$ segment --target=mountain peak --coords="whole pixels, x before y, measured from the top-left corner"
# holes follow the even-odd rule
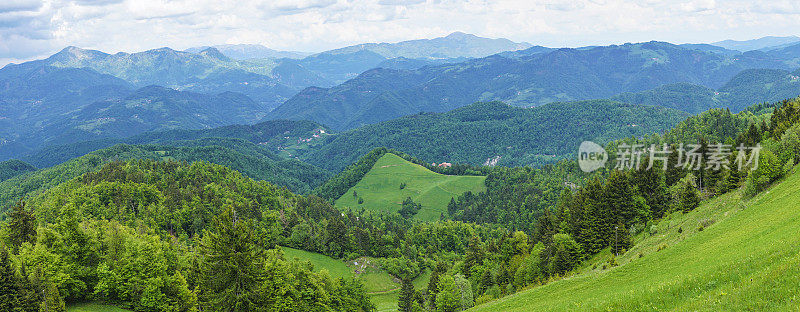
[[[229,61],[230,59],[217,49],[218,48],[213,47],[209,47],[198,53],[201,55],[221,61]]]
[[[456,31],[446,36],[445,38],[451,39],[455,39],[460,40],[474,38],[479,38],[475,35],[466,33],[458,31]]]
[[[62,62],[75,61],[80,61],[87,60],[99,57],[104,57],[108,55],[108,54],[99,51],[83,49],[75,46],[68,46],[48,58],[52,61],[58,61]]]

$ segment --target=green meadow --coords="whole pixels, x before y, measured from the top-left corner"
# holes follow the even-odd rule
[[[635,247],[617,259],[619,266],[603,268],[610,256],[608,250],[595,256],[584,265],[582,273],[540,286],[476,307],[474,311],[732,311],[797,311],[800,307],[800,209],[797,205],[800,200],[800,174],[793,174],[783,182],[751,199],[742,199],[741,190],[706,201],[697,209],[685,215],[677,213],[663,219],[651,232],[639,238]]]
[[[314,266],[315,270],[319,270],[326,269],[333,278],[350,278],[357,276],[362,281],[371,300],[376,306],[379,311],[396,311],[399,294],[400,285],[399,281],[377,267],[372,258],[361,258],[346,262],[316,253],[285,247],[281,247],[287,259],[298,259],[302,261],[310,261]],[[413,282],[416,289],[425,288],[430,278],[430,272],[425,272],[418,277]],[[369,261],[369,265],[365,265],[365,261]],[[354,273],[357,270],[361,272],[358,274]]]
[[[391,212],[396,212],[400,210],[403,200],[410,197],[417,203],[421,204],[422,208],[414,218],[426,221],[438,220],[442,213],[447,214],[447,205],[451,199],[467,191],[478,192],[485,190],[485,177],[477,176],[456,176],[444,175],[433,172],[419,165],[409,162],[394,154],[387,153],[378,160],[370,171],[351,189],[335,202],[336,207],[343,208],[376,210]],[[359,204],[358,198],[363,198],[363,203]],[[401,189],[401,184],[405,184],[405,187]],[[354,192],[358,195],[353,196]]]

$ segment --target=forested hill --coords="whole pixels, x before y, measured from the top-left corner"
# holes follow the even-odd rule
[[[271,120],[251,125],[232,125],[215,128],[194,130],[180,129],[147,132],[129,137],[92,140],[74,143],[49,146],[20,158],[42,168],[52,166],[97,150],[119,144],[128,144],[132,145],[151,144],[178,146],[186,145],[186,141],[202,140],[190,144],[197,145],[200,141],[209,144],[224,145],[231,142],[241,145],[240,139],[258,145],[261,153],[270,154],[269,158],[277,160],[278,155],[272,155],[279,147],[306,144],[302,141],[327,133],[327,128],[310,121]]]
[[[251,178],[258,180],[265,180],[299,193],[308,193],[330,176],[329,172],[296,160],[277,157],[253,144],[245,141],[236,142],[234,138],[226,141],[182,141],[180,146],[147,145],[135,146],[122,144],[90,153],[55,166],[35,171],[29,169],[26,173],[17,174],[0,183],[0,208],[4,209],[13,202],[28,196],[35,195],[47,189],[99,168],[108,162],[135,159],[170,160],[193,162],[200,160],[233,168]]]
[[[640,106],[610,101],[598,100],[580,102],[556,103],[530,109],[514,107],[498,102],[478,103],[446,113],[429,113],[414,115],[360,128],[328,137],[322,146],[300,157],[306,161],[334,171],[340,170],[374,148],[385,147],[405,152],[430,162],[447,162],[480,165],[495,161],[497,165],[538,165],[555,162],[574,152],[583,140],[606,142],[621,138],[663,132],[689,116],[690,114],[671,109],[651,106]]]
[[[518,106],[535,106],[552,102],[607,98],[623,92],[640,92],[668,84],[684,82],[715,89],[723,86],[733,77],[744,69],[763,68],[796,70],[796,54],[752,52],[735,55],[728,55],[698,50],[662,42],[648,42],[579,49],[560,49],[550,52],[526,54],[501,54],[459,63],[425,67],[414,70],[372,69],[355,78],[332,88],[310,88],[300,92],[271,113],[271,118],[310,119],[339,130],[348,129],[421,112],[443,112],[478,101],[501,101]]]
[[[687,83],[680,83],[663,85],[653,89],[635,93],[625,92],[610,98],[614,100],[634,104],[663,106],[697,114],[712,108],[728,108],[736,113],[755,103],[775,102],[800,95],[800,70],[792,72],[780,69],[749,69],[742,71],[721,87],[716,90],[705,86]]]

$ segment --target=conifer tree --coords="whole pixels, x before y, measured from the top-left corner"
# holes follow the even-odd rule
[[[8,251],[6,250],[5,246],[0,245],[0,311],[13,311],[17,304],[18,297],[18,285],[15,279],[15,274]]]
[[[264,278],[264,267],[265,251],[260,245],[260,240],[253,228],[252,222],[237,219],[235,210],[229,206],[215,220],[213,229],[207,232],[200,246],[200,251],[202,258],[201,269],[203,297],[209,311],[227,311],[236,312],[255,311],[259,310],[259,289]]]
[[[36,219],[33,210],[26,209],[24,201],[18,201],[11,209],[8,213],[8,216],[10,220],[8,225],[9,233],[9,237],[14,249],[18,248],[25,242],[30,242],[34,240],[36,236]]]
[[[398,306],[398,310],[402,312],[413,312],[415,290],[413,285],[410,279],[406,277],[401,280],[401,290],[399,296]]]

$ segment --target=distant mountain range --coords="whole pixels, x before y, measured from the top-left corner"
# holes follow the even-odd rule
[[[712,43],[712,45],[742,52],[757,50],[771,50],[788,46],[800,43],[800,37],[796,36],[786,36],[784,37],[768,36],[761,38],[741,41],[731,40],[726,40]]]
[[[732,78],[744,70],[760,68],[789,70],[795,69],[800,58],[800,44],[767,52],[754,51],[732,55],[704,51],[663,42],[648,42],[581,49],[551,49],[536,47],[525,50],[504,53],[458,63],[427,66],[412,70],[400,70],[380,68],[368,70],[355,78],[332,88],[308,88],[299,93],[271,112],[269,118],[292,119],[310,119],[339,130],[350,129],[420,112],[443,112],[478,101],[501,101],[518,106],[536,106],[552,102],[607,98],[626,92],[642,92],[668,84],[689,83],[712,89],[722,88]],[[699,109],[687,108],[686,111],[696,113]],[[750,95],[747,100],[759,99]]]
[[[45,59],[4,66],[0,74],[0,160],[18,157],[51,145],[102,139],[118,139],[152,131],[175,129],[207,129],[236,124],[251,124],[270,119],[310,120],[337,131],[344,131],[424,112],[445,112],[480,101],[502,101],[511,105],[529,107],[555,102],[606,99],[640,105],[664,106],[690,113],[697,113],[713,107],[727,107],[736,111],[754,103],[779,100],[799,95],[800,43],[785,45],[790,39],[761,40],[761,45],[778,44],[772,48],[743,52],[708,44],[675,44],[654,42],[570,49],[556,49],[499,39],[489,39],[455,32],[445,37],[392,43],[363,44],[311,55],[303,58],[246,58],[245,51],[269,51],[253,46],[233,45],[181,51],[163,48],[134,53],[111,53],[68,47]]]
[[[293,51],[282,51],[276,50],[257,44],[224,44],[221,45],[193,47],[185,50],[186,52],[197,53],[212,47],[216,49],[229,58],[239,60],[270,58],[280,58],[301,59],[313,53]]]
[[[461,32],[455,32],[446,36],[432,39],[423,39],[404,41],[396,43],[366,43],[328,51],[322,54],[346,54],[361,51],[370,51],[387,58],[394,58],[399,57],[425,59],[443,59],[463,57],[478,58],[506,51],[524,50],[533,46],[529,43],[523,42],[518,43],[504,38],[494,39],[485,38]]]
[[[106,137],[125,137],[148,131],[163,129],[195,129],[210,128],[233,124],[255,123],[263,118],[268,110],[267,106],[239,93],[225,92],[210,95],[176,90],[158,86],[150,86],[137,89],[122,79],[83,68],[62,68],[50,66],[40,66],[14,72],[0,69],[0,159],[6,159],[51,144],[62,144]]]

